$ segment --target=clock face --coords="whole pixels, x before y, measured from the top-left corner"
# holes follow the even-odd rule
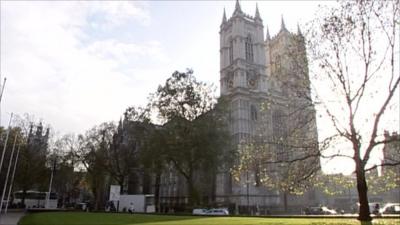
[[[233,72],[229,72],[227,78],[227,82],[228,88],[233,88],[233,84],[234,76]]]
[[[249,87],[254,88],[255,88],[256,84],[256,83],[255,79],[250,79],[248,82]]]
[[[253,71],[249,71],[249,73],[248,71],[246,75],[247,79],[247,83],[248,87],[253,89],[257,87],[257,76],[255,72]]]
[[[231,88],[233,87],[233,80],[228,80],[228,87]]]

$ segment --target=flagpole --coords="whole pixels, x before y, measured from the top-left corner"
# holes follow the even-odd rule
[[[14,141],[10,158],[10,163],[9,163],[7,172],[4,185],[2,194],[0,202],[0,216],[1,214],[4,201],[4,199],[7,187],[9,175],[11,168],[11,163],[14,155],[15,147],[18,135],[19,134],[15,135]],[[7,203],[8,205],[8,202]]]
[[[51,163],[53,163],[51,171],[50,183],[49,184],[49,189],[46,201],[46,207],[44,208],[49,208],[50,203],[49,202],[50,200],[52,187],[53,177],[54,172],[56,163],[55,156],[53,158],[54,161]]]
[[[1,173],[2,167],[5,153],[7,146],[9,135],[11,129],[11,125],[13,114],[12,112],[10,118],[10,119],[7,132],[5,141],[2,155],[0,162],[0,175]]]
[[[4,80],[3,84],[1,84],[1,75],[0,77],[0,86],[1,90],[0,91],[1,91],[0,96],[0,127],[1,125],[1,102],[5,86],[6,82],[7,79],[5,77]]]
[[[11,193],[13,186],[15,174],[20,152],[21,143],[19,143],[17,151],[16,159],[15,159],[13,171],[10,184],[9,190],[7,198],[7,202],[9,202]],[[8,204],[7,204],[5,208],[5,214],[7,214]]]
[[[3,84],[1,85],[0,83],[1,87],[0,100],[0,104],[2,99],[2,98],[5,86],[7,78],[4,78]]]

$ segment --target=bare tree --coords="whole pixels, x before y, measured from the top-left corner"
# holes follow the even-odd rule
[[[399,142],[398,138],[384,139],[384,131],[390,119],[395,119],[391,123],[398,123],[398,117],[393,117],[395,94],[398,89],[400,81],[399,71],[395,63],[399,60],[395,47],[398,47],[397,30],[399,22],[399,1],[342,1],[339,7],[323,11],[323,16],[318,18],[313,21],[308,39],[309,51],[314,68],[314,72],[318,78],[315,84],[322,88],[316,88],[317,98],[334,128],[335,140],[348,145],[347,157],[354,161],[357,187],[360,209],[358,219],[362,221],[372,221],[368,204],[368,186],[366,178],[367,165],[374,151],[384,144],[390,142]],[[400,162],[391,162],[392,165],[400,164]]]

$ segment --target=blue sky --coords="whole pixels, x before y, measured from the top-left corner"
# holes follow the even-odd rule
[[[11,112],[21,114],[28,113],[50,125],[60,133],[81,133],[95,125],[108,121],[117,121],[128,106],[140,106],[146,104],[148,96],[176,70],[183,71],[187,68],[192,68],[199,80],[219,85],[219,28],[224,7],[229,18],[232,13],[235,1],[106,1],[25,1],[1,1],[1,76],[8,78],[2,105],[1,123],[6,124]],[[313,18],[319,4],[335,5],[335,2],[301,1],[257,1],[265,27],[268,26],[271,36],[275,35],[280,29],[282,14],[289,30],[297,33],[297,24],[303,25]],[[240,1],[244,12],[251,15],[255,13],[256,1]]]

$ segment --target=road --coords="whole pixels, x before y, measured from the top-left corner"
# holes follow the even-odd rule
[[[0,225],[17,225],[18,221],[26,214],[22,212],[9,212],[6,214],[1,214],[0,219]]]

